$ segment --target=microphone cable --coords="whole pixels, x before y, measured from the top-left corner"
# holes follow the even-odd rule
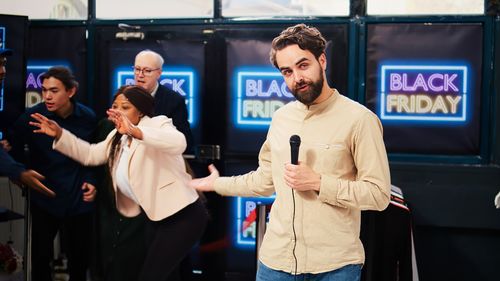
[[[298,279],[297,278],[297,272],[298,264],[297,257],[295,253],[296,248],[297,244],[297,237],[295,227],[295,215],[296,209],[295,194],[295,190],[291,187],[293,205],[292,216],[292,220],[293,242],[293,248],[292,252],[295,264],[294,265],[294,272],[292,272],[294,276],[294,280]],[[301,139],[299,135],[292,135],[289,141],[290,145],[291,157],[291,164],[296,165],[300,164],[299,163],[298,158],[299,151],[299,147],[301,142]]]
[[[292,221],[292,227],[293,235],[294,239],[293,248],[292,252],[295,264],[294,265],[294,280],[298,279],[297,278],[297,265],[298,263],[297,258],[295,254],[296,244],[297,244],[296,233],[294,224],[295,220],[295,212],[296,208],[295,199],[294,189],[291,189],[292,193],[293,204]]]

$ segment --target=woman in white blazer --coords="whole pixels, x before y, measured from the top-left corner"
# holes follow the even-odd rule
[[[35,132],[44,133],[55,138],[53,148],[85,165],[92,166],[108,163],[112,178],[116,199],[116,206],[119,212],[125,216],[132,217],[138,215],[143,210],[149,219],[147,234],[148,252],[142,268],[139,280],[166,280],[171,272],[189,252],[193,245],[201,238],[207,222],[206,211],[195,190],[187,185],[191,177],[186,171],[182,154],[186,146],[185,136],[172,125],[172,120],[164,116],[152,117],[155,99],[140,86],[127,86],[119,89],[114,99],[112,107],[107,111],[108,117],[115,125],[115,129],[111,131],[105,140],[96,144],[90,144],[63,129],[55,122],[40,114],[31,115],[37,121],[29,123],[37,128]]]

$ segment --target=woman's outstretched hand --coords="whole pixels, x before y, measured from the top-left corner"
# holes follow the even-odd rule
[[[196,190],[204,192],[210,191],[214,191],[214,186],[215,180],[219,177],[219,173],[218,171],[213,164],[212,164],[208,166],[208,170],[210,171],[210,175],[206,177],[202,178],[193,179],[189,182],[189,186],[196,189]]]
[[[62,133],[62,128],[54,121],[50,119],[39,113],[35,113],[30,115],[37,122],[30,121],[29,124],[38,128],[33,131],[35,133],[42,133],[55,138],[57,140],[61,137]]]
[[[108,119],[114,123],[115,127],[119,133],[123,135],[127,134],[130,135],[130,134],[135,127],[125,114],[120,111],[116,109],[111,108],[107,110]]]

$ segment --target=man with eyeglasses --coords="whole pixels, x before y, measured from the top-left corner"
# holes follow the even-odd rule
[[[178,93],[160,84],[159,80],[161,76],[164,60],[160,54],[150,50],[143,50],[136,55],[133,70],[134,68],[134,79],[136,84],[146,89],[155,99],[155,115],[164,115],[172,119],[175,127],[185,135],[187,143],[186,152],[192,152],[192,134],[190,128],[185,100],[185,98]]]
[[[19,182],[47,196],[53,197],[56,194],[41,182],[46,177],[33,170],[26,170],[24,166],[16,161],[3,149],[10,146],[7,142],[2,141],[0,148],[0,176],[8,176],[12,181]],[[8,56],[12,55],[12,50],[8,49],[0,49],[0,89],[3,84],[5,78],[6,72],[7,55]]]

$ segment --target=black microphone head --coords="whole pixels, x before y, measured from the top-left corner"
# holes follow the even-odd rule
[[[289,141],[291,146],[300,146],[301,142],[300,136],[296,135],[293,135],[291,136]]]
[[[290,141],[291,160],[291,164],[297,165],[298,163],[299,148],[300,146],[301,140],[299,136],[297,135],[292,135],[290,138],[289,143]]]

